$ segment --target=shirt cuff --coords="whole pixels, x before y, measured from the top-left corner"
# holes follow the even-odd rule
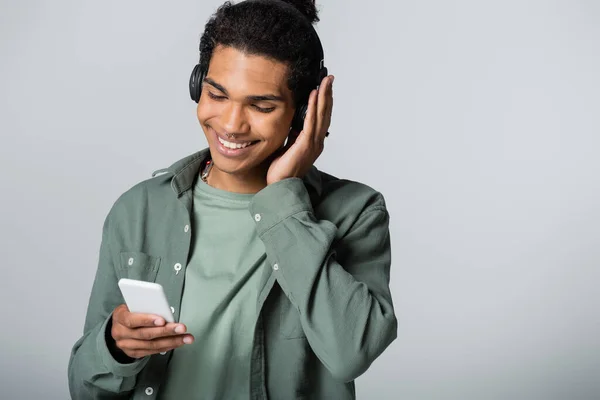
[[[290,216],[303,211],[313,211],[308,192],[301,178],[288,178],[269,185],[255,194],[250,204],[249,209],[256,223],[257,234],[260,236],[271,228]]]
[[[111,354],[106,341],[106,330],[112,317],[112,313],[102,325],[97,337],[97,348],[103,363],[110,373],[120,377],[129,377],[137,375],[145,366],[147,363],[149,358],[147,357],[137,360],[131,363],[123,364],[114,359],[113,355]]]

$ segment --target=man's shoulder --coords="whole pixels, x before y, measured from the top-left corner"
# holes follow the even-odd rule
[[[131,201],[135,202],[141,198],[145,198],[149,196],[163,196],[168,194],[175,196],[171,184],[173,173],[168,171],[165,171],[159,175],[153,176],[145,179],[135,184],[122,194],[121,197],[122,201]]]
[[[129,213],[138,209],[147,209],[150,205],[154,206],[158,206],[166,201],[168,197],[177,198],[171,186],[172,173],[168,172],[160,175],[145,179],[133,185],[119,196],[114,203],[111,210],[111,214],[118,214],[124,212]]]
[[[366,183],[345,178],[341,178],[319,170],[321,185],[321,202],[336,204],[342,208],[351,208],[355,212],[360,213],[367,210],[373,210],[377,209],[386,210],[386,205],[384,195],[378,190]]]
[[[117,208],[146,207],[149,200],[152,199],[153,203],[157,205],[168,200],[172,200],[177,198],[177,194],[172,184],[173,179],[175,174],[179,171],[186,168],[189,164],[204,156],[206,149],[187,156],[171,164],[168,168],[164,168],[156,170],[147,178],[133,185],[118,197],[114,204],[113,208]]]

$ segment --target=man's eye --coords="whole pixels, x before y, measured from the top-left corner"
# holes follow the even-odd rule
[[[254,108],[258,111],[264,113],[268,113],[272,112],[275,108],[276,107],[263,108],[256,105],[253,105]]]
[[[227,97],[223,96],[216,95],[209,91],[208,94],[211,99],[217,100],[221,100],[226,99],[226,98]]]

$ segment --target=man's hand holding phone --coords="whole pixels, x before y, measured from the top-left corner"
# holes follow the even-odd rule
[[[119,280],[118,285],[123,295],[125,302],[114,309],[112,316],[112,325],[110,330],[109,347],[118,362],[122,354],[128,357],[127,362],[150,355],[169,351],[187,344],[193,343],[194,337],[187,333],[187,327],[183,324],[174,322],[171,310],[162,286],[156,283],[124,278]]]
[[[187,328],[184,324],[178,323],[167,323],[164,318],[150,314],[134,313],[130,312],[126,304],[122,304],[115,309],[112,315],[112,325],[110,334],[114,341],[116,348],[132,359],[137,359],[150,355],[169,351],[187,344],[192,344],[195,338],[191,335],[186,333]]]

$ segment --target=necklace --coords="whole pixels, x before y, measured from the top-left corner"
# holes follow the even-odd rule
[[[207,179],[213,164],[212,162],[213,161],[209,159],[206,163],[201,175],[201,179],[206,183],[207,183]]]

